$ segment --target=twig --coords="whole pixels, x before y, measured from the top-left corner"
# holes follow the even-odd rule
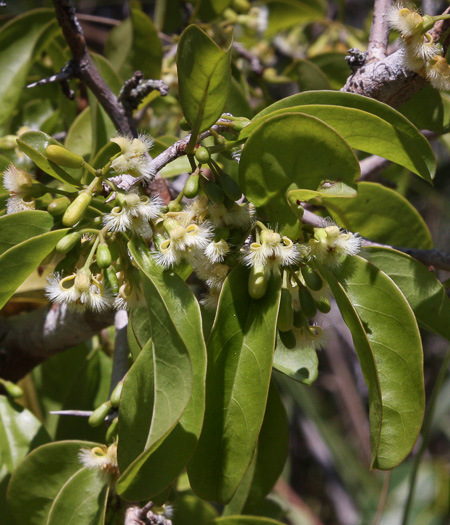
[[[364,246],[370,246],[390,248],[400,251],[409,255],[425,265],[445,270],[450,272],[450,253],[445,252],[435,249],[427,250],[405,247],[398,247],[379,243],[362,238],[361,245]],[[327,226],[327,221],[321,217],[308,210],[304,210],[303,221],[304,223],[312,225],[313,227],[322,228]]]
[[[249,61],[251,70],[257,75],[259,76],[263,74],[265,68],[257,56],[252,53],[246,49],[240,44],[237,42],[233,42],[232,47],[237,53],[248,61]]]
[[[143,75],[141,71],[136,71],[130,79],[126,81],[119,94],[118,100],[128,113],[130,113],[136,109],[144,98],[150,93],[155,90],[159,91],[162,96],[166,96],[169,91],[169,87],[163,80],[154,80],[150,79],[144,80]]]
[[[66,306],[52,305],[54,306],[39,309],[29,313],[0,319],[0,377],[16,382],[23,377],[36,366],[53,355],[90,339],[101,330],[113,324],[114,314],[112,310],[94,316],[89,312],[83,314],[68,311]]]
[[[62,67],[59,73],[30,84],[25,87],[27,88],[31,88],[50,83],[58,82],[60,85],[63,93],[69,100],[74,100],[75,96],[75,92],[70,88],[69,79],[74,78],[75,74],[74,62],[72,58],[63,68]]]
[[[168,518],[161,514],[156,514],[152,512],[153,502],[148,502],[144,507],[140,508],[136,505],[132,505],[127,508],[125,518],[124,525],[172,525],[172,521]]]
[[[385,159],[376,155],[372,155],[360,161],[361,175],[358,180],[360,181],[368,179],[378,174],[391,164],[391,161]]]
[[[386,57],[386,52],[388,43],[389,31],[388,18],[387,20],[388,11],[391,5],[391,0],[375,0],[372,25],[370,32],[368,50],[367,63],[382,60]]]
[[[124,310],[120,310],[116,312],[114,321],[115,327],[115,342],[113,358],[113,365],[110,388],[110,395],[111,395],[116,386],[124,377],[128,369],[128,356],[129,350],[127,338],[128,313]]]
[[[117,99],[103,79],[94,64],[89,54],[83,31],[76,16],[75,10],[71,0],[53,0],[54,5],[57,18],[73,56],[75,75],[83,81],[93,93],[108,114],[118,130],[125,135],[137,136],[131,115],[128,115],[122,106],[118,103]]]
[[[93,413],[93,411],[72,410],[58,410],[56,411],[50,411],[48,412],[52,415],[64,415],[80,417],[90,417]]]

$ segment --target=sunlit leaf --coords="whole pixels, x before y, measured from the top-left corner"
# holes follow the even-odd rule
[[[53,225],[53,218],[49,213],[41,211],[23,211],[18,213],[7,215],[0,218],[0,255],[9,249],[18,244],[31,238],[48,232]]]

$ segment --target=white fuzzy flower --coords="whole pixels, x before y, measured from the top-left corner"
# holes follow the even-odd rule
[[[310,255],[321,263],[332,266],[340,263],[344,256],[349,255],[355,255],[359,253],[361,244],[361,239],[351,232],[342,231],[337,225],[331,223],[330,225],[324,228],[314,228],[314,238],[309,240],[308,244],[310,248]]]
[[[113,444],[108,447],[104,444],[101,448],[97,446],[90,449],[86,448],[80,449],[78,456],[79,462],[85,467],[91,470],[98,471],[109,474],[114,475],[118,473],[117,450],[117,444]]]
[[[17,196],[9,198],[7,202],[7,214],[17,213],[22,211],[26,211],[35,210],[35,198],[25,198]]]
[[[295,335],[296,339],[296,347],[301,349],[302,348],[309,348],[318,349],[322,348],[326,345],[327,339],[327,332],[321,326],[317,325],[310,325],[309,327],[303,326],[301,328],[297,328],[293,327],[293,331]]]
[[[445,58],[441,56],[434,56],[427,66],[426,70],[426,74],[427,78],[430,82],[434,88],[441,90],[450,90],[450,66],[447,62]]]
[[[224,259],[230,250],[228,243],[223,239],[217,241],[213,241],[209,243],[205,250],[205,254],[208,259],[213,263],[219,262],[223,262]]]
[[[403,37],[412,36],[418,30],[417,28],[423,21],[423,17],[415,10],[404,7],[404,2],[397,2],[388,10],[388,19],[390,27],[400,32]]]
[[[150,198],[145,195],[141,195],[137,192],[131,192],[127,194],[120,194],[115,198],[119,201],[120,205],[113,208],[111,212],[103,217],[103,224],[109,231],[120,232],[130,231],[137,235],[141,235],[144,239],[148,239],[152,237],[152,231],[148,223],[149,220],[154,219],[159,215],[162,204],[161,200],[157,197]]]
[[[120,287],[117,296],[114,301],[113,307],[117,310],[127,310],[131,311],[140,304],[142,303],[143,299],[143,292],[141,288],[140,283],[134,283],[130,280],[124,280]]]
[[[140,134],[138,138],[131,138],[124,136],[119,136],[109,139],[121,148],[121,154],[114,159],[111,166],[118,174],[130,174],[134,176],[148,176],[150,173],[150,158],[147,157],[147,153],[153,144],[153,140],[151,138]]]
[[[28,195],[33,183],[33,176],[27,172],[20,170],[12,164],[3,172],[3,186],[8,191],[10,196],[7,202],[7,214],[11,214],[23,211],[35,210],[35,199]]]

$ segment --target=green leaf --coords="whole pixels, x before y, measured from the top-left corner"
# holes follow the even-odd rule
[[[286,348],[278,334],[274,355],[273,365],[274,369],[278,370],[292,379],[310,385],[317,379],[318,373],[318,359],[316,350],[313,348],[296,348],[290,349]]]
[[[133,359],[136,360],[136,359],[143,347],[144,347],[151,337],[151,330],[149,317],[147,307],[145,306],[139,306],[131,311],[129,315],[129,321],[127,329],[127,334],[128,342]]]
[[[352,199],[345,199],[330,197],[323,197],[320,202],[329,212],[339,225],[353,232],[358,232],[363,236],[377,242],[398,246],[406,246],[423,249],[429,249],[433,245],[431,235],[425,222],[413,206],[397,192],[378,183],[362,182],[358,184],[357,196]]]
[[[394,468],[408,455],[414,445],[421,427],[424,410],[423,357],[420,336],[415,317],[409,305],[400,290],[388,276],[374,266],[358,256],[346,257],[343,264],[331,271],[319,266],[322,276],[327,280],[345,321],[351,331],[354,344],[369,391],[372,460],[371,467],[385,470]]]
[[[225,517],[217,518],[211,523],[219,525],[283,525],[282,522],[273,519],[256,516],[229,516]]]
[[[81,113],[79,113],[69,128],[65,141],[65,147],[73,152],[78,154],[87,159],[91,153],[92,134],[91,123],[90,108],[86,107]]]
[[[67,171],[65,171],[57,165],[49,160],[44,152],[49,145],[58,145],[63,147],[63,145],[45,133],[38,131],[29,131],[22,134],[17,141],[19,149],[34,161],[37,166],[50,175],[62,182],[75,186],[79,185],[78,181],[82,174],[82,170],[74,170],[67,168]]]
[[[188,461],[197,443],[203,420],[205,397],[206,351],[203,339],[199,305],[189,288],[177,274],[155,265],[142,247],[130,244],[130,251],[142,271],[144,289],[150,320],[152,340],[144,348],[126,378],[120,409],[119,428],[119,464],[122,464],[121,453],[133,460],[131,464],[123,463],[126,467],[117,483],[117,490],[124,497],[132,500],[149,498],[161,492],[177,477]],[[155,392],[146,393],[147,403],[154,397],[154,413],[149,415],[149,407],[135,414],[146,422],[137,422],[130,418],[128,404],[134,409],[134,405],[142,402],[126,398],[125,392],[137,394],[127,382],[139,381],[138,374],[146,368],[143,380],[148,382],[148,376],[151,372],[148,357],[150,346],[153,352]],[[152,418],[149,431],[142,427],[149,423],[148,416]],[[129,435],[138,424],[140,429],[134,431],[134,436]],[[141,361],[147,363],[145,367],[138,365]],[[157,431],[159,416],[161,428]],[[153,472],[160,472],[154,477]]]
[[[333,90],[340,90],[345,85],[347,78],[352,74],[346,58],[347,52],[332,51],[330,52],[323,52],[309,57],[310,62],[317,67],[323,72],[330,83]]]
[[[29,525],[46,525],[60,523],[69,523],[76,519],[76,523],[82,523],[88,525],[99,525],[103,522],[98,519],[98,512],[104,508],[104,501],[107,494],[108,477],[100,476],[98,472],[91,472],[87,475],[88,469],[80,463],[78,456],[81,449],[100,445],[84,441],[62,441],[41,446],[28,455],[15,471],[10,481],[8,493],[8,503],[17,522]],[[86,513],[83,505],[80,506],[80,497],[87,500]],[[57,509],[65,518],[58,522],[59,514],[53,514]],[[66,520],[67,516],[72,516],[72,520]],[[79,486],[84,483],[83,489]]]
[[[214,124],[222,114],[228,95],[231,71],[230,67],[231,53],[231,46],[226,53],[198,27],[194,25],[189,25],[182,34],[178,46],[177,63],[180,101],[184,116],[191,126],[194,137]]]
[[[247,292],[248,270],[238,265],[225,281],[220,298],[215,321],[208,343],[208,367],[206,389],[206,405],[204,425],[198,445],[188,466],[188,472],[192,490],[202,498],[225,503],[229,502],[250,465],[263,420],[269,386],[280,293],[280,279],[271,279],[265,296],[259,300],[252,300]]]
[[[419,129],[426,129],[439,134],[443,134],[448,131],[450,119],[450,100],[449,95],[444,92],[440,92],[432,87],[431,85],[427,85],[411,97],[406,103],[402,105],[399,111],[415,125]]]
[[[0,256],[0,308],[2,308],[16,290],[29,275],[36,269],[39,264],[54,248],[59,240],[66,235],[68,230],[64,229],[50,232],[37,236],[20,243],[6,251]]]
[[[286,112],[305,112],[315,116],[326,122],[343,136],[353,148],[384,157],[405,167],[430,182],[434,176],[436,168],[436,161],[429,143],[414,125],[396,110],[381,102],[359,95],[333,91],[312,91],[291,96],[281,100],[266,108],[255,116],[251,124],[242,131],[239,138],[243,138],[249,135],[259,124],[260,119],[267,118],[273,113],[278,114]]]
[[[0,521],[5,524],[12,523],[12,517],[6,502],[6,490],[11,475],[20,462],[30,451],[39,446],[50,441],[50,437],[38,419],[28,410],[10,400],[4,396],[0,396],[0,456],[1,460],[0,467]]]
[[[339,181],[351,186],[360,173],[359,164],[352,150],[342,137],[325,123],[314,117],[298,113],[277,115],[264,122],[252,132],[245,145],[239,166],[239,183],[244,193],[251,202],[262,211],[270,222],[277,223],[284,227],[284,233],[293,235],[298,225],[297,219],[291,210],[285,196],[286,191],[296,187],[300,189],[317,190],[324,181]]]
[[[189,493],[178,493],[174,505],[174,515],[172,520],[174,525],[191,525],[195,522],[195,525],[211,525],[213,519],[218,516],[217,510],[210,504]]]
[[[277,35],[281,31],[289,28],[295,25],[308,23],[323,18],[325,11],[323,7],[323,2],[311,0],[278,0],[268,2],[269,12],[269,16],[268,27],[265,36],[270,37]]]
[[[327,90],[331,89],[331,85],[323,71],[319,67],[309,60],[303,59],[299,59],[293,72],[288,75],[295,79],[299,83],[300,91],[321,90]]]
[[[415,314],[419,323],[422,327],[443,337],[450,341],[450,300],[443,286],[431,271],[415,259],[406,254],[388,248],[374,247],[366,247],[364,251],[364,256],[377,267],[385,273],[394,281],[404,294]]]
[[[6,215],[0,218],[0,255],[14,246],[33,237],[46,233],[53,227],[53,218],[49,213],[42,211],[23,211],[14,214]]]
[[[0,33],[0,70],[2,74],[2,81],[0,85],[0,126],[4,125],[16,109],[22,90],[26,83],[28,73],[33,61],[35,48],[41,36],[54,21],[54,11],[49,9],[37,9],[15,18],[1,28]]]
[[[356,196],[357,192],[356,188],[348,185],[342,182],[338,182],[334,183],[329,183],[323,187],[320,187],[317,191],[300,189],[302,190],[292,190],[287,192],[287,200],[292,205],[296,205],[297,201],[302,202],[306,202],[313,199],[323,197],[349,198],[353,198]]]
[[[140,70],[146,79],[159,79],[161,74],[161,68],[163,52],[161,42],[159,38],[158,33],[151,19],[140,9],[131,8],[131,18],[127,19],[110,32],[105,48],[105,55],[111,63],[125,80],[131,78],[135,71]]]

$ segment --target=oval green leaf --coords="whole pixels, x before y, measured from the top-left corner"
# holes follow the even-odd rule
[[[247,141],[243,150],[239,167],[239,181],[241,189],[250,201],[263,212],[269,221],[284,226],[284,233],[289,234],[288,228],[292,230],[296,228],[297,220],[286,199],[285,192],[296,188],[316,191],[325,181],[343,182],[350,187],[360,174],[359,164],[353,151],[344,139],[328,125],[314,117],[297,113],[288,113],[270,118],[255,129]]]
[[[189,25],[182,34],[178,46],[177,63],[180,101],[184,116],[191,126],[194,137],[214,124],[222,114],[227,100],[230,82],[231,71],[230,67],[231,53],[231,46],[226,53],[198,27],[194,25]]]
[[[430,182],[433,178],[436,170],[436,159],[428,141],[412,123],[398,111],[383,103],[360,95],[334,91],[311,91],[288,97],[277,102],[266,108],[255,116],[251,124],[241,132],[240,139],[247,135],[259,125],[258,121],[275,112],[292,111],[303,111],[322,119],[339,132],[349,143],[354,148],[384,157],[405,167]]]
[[[41,446],[29,454],[14,472],[9,485],[8,494],[8,503],[14,517],[18,523],[25,523],[29,525],[48,525],[52,508],[63,494],[67,483],[79,472],[88,470],[80,462],[78,456],[81,449],[99,446],[98,444],[84,441],[62,441]],[[104,486],[108,484],[109,478],[95,473],[101,484],[96,481],[92,488],[96,490],[100,489],[100,495]],[[91,486],[84,486],[84,492],[72,496],[78,497],[89,494]],[[82,522],[91,525],[98,525],[102,522],[96,521]],[[72,507],[72,514],[77,510]],[[68,504],[72,501],[70,497]]]
[[[58,145],[63,147],[63,145],[45,133],[38,131],[30,131],[23,133],[17,141],[19,149],[34,161],[37,166],[47,173],[60,181],[77,187],[80,184],[76,181],[82,175],[82,170],[70,170],[71,174],[70,174],[48,159],[45,153],[46,148],[50,145]],[[72,175],[77,174],[77,179]]]
[[[29,275],[36,269],[39,264],[54,248],[59,240],[66,235],[68,229],[49,232],[39,235],[20,243],[6,251],[0,257],[0,308],[2,308],[16,290]]]
[[[425,329],[440,335],[450,341],[450,300],[445,289],[432,272],[417,260],[404,253],[387,248],[377,247],[367,247],[364,251],[364,257],[390,277],[402,291],[414,312],[420,325]]]
[[[371,467],[385,470],[394,468],[409,454],[415,443],[423,420],[425,396],[424,391],[422,347],[417,322],[411,309],[404,296],[396,285],[388,276],[371,264],[358,256],[347,257],[342,266],[329,270],[320,266],[320,271],[328,283],[339,307],[344,320],[350,329],[355,347],[369,391],[370,425],[372,457]]]
[[[320,203],[325,206],[333,218],[341,226],[353,232],[357,232],[371,240],[396,246],[405,246],[422,249],[429,249],[433,245],[431,235],[425,222],[415,208],[402,196],[397,192],[378,183],[362,182],[358,184],[358,194],[352,199],[345,199],[333,197],[322,197]]]
[[[53,227],[53,218],[48,212],[37,211],[24,211],[4,216],[0,218],[0,255],[9,249],[31,238],[48,232]]]
[[[310,385],[317,379],[318,373],[318,359],[316,350],[313,348],[296,348],[290,349],[286,348],[278,334],[277,338],[273,362],[273,367],[280,372],[297,381]]]
[[[247,292],[248,270],[238,265],[228,277],[223,287],[214,324],[208,342],[208,368],[206,386],[206,404],[204,425],[198,445],[188,466],[188,473],[192,489],[201,498],[225,503],[229,502],[243,478],[251,462],[263,420],[269,387],[280,294],[280,279],[271,279],[266,295],[261,300],[252,300]]]

